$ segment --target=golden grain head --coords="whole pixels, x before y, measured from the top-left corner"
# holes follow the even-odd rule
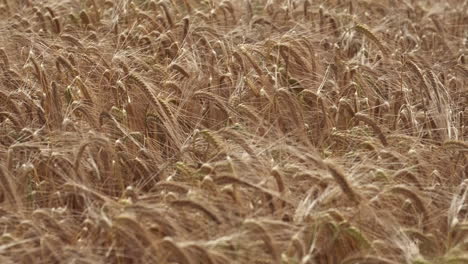
[[[466,0],[450,0],[440,9],[437,1],[309,1],[262,0],[146,1],[4,1],[0,1],[0,187],[1,263],[193,263],[461,263],[466,257],[466,184],[468,140],[466,45]]]

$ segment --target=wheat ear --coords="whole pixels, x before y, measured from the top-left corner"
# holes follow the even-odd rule
[[[210,252],[205,248],[200,245],[196,244],[192,244],[184,247],[184,249],[195,251],[200,258],[200,262],[208,264],[214,264],[219,263],[221,262],[216,262],[210,254]]]
[[[388,144],[387,140],[380,127],[370,118],[366,115],[361,113],[356,113],[353,118],[354,119],[360,121],[362,121],[368,125],[370,125],[379,138],[379,139],[384,146],[388,146]]]
[[[283,179],[284,178],[281,174],[278,168],[279,167],[274,167],[271,171],[271,175],[274,177],[277,184],[279,193],[284,193],[285,189],[285,185]]]
[[[89,25],[91,20],[90,20],[89,16],[85,10],[82,10],[79,15],[82,23],[83,25],[87,26]]]
[[[171,202],[171,205],[176,206],[187,207],[192,208],[201,212],[202,212],[211,219],[218,224],[221,224],[222,222],[219,216],[216,215],[213,211],[202,204],[191,200],[187,200],[185,199],[183,200],[178,200]]]
[[[380,257],[368,255],[356,255],[358,256],[354,256],[348,257],[341,262],[341,264],[397,264],[399,263],[392,260]]]
[[[275,246],[272,238],[265,227],[259,222],[254,220],[249,219],[245,221],[244,220],[244,224],[254,230],[260,232],[260,235],[265,245],[269,252],[268,252],[272,257],[274,261],[274,263],[278,263],[277,264],[281,263],[279,253]]]
[[[176,63],[174,63],[169,66],[170,69],[173,69],[177,71],[182,74],[182,75],[188,79],[190,78],[190,74],[181,66]]]
[[[359,204],[359,200],[360,200],[359,196],[354,190],[348,182],[343,171],[331,162],[325,162],[325,164],[333,177],[344,193],[348,196],[350,200],[357,204]]]
[[[286,251],[286,255],[290,257],[294,257],[294,255],[298,255],[298,259],[303,259],[305,251],[306,250],[303,242],[299,239],[299,235],[297,234],[295,234],[292,238],[290,242]]]
[[[398,180],[398,179],[406,177],[414,183],[418,189],[422,190],[422,186],[417,177],[412,172],[405,168],[398,171],[393,174],[392,177],[394,180]]]
[[[190,256],[180,247],[177,244],[171,237],[165,237],[161,243],[164,247],[168,248],[175,256],[178,260],[178,263],[185,264],[193,264],[193,263]]]
[[[448,140],[443,143],[443,147],[447,149],[453,149],[463,151],[463,152],[467,152],[468,150],[468,144],[466,141],[452,140]]]
[[[180,194],[186,194],[189,192],[189,188],[179,183],[167,181],[160,181],[162,182],[158,182],[153,188],[153,190],[157,191],[161,190],[179,193]]]
[[[399,194],[404,196],[410,199],[418,210],[422,213],[424,222],[425,221],[427,221],[429,216],[426,208],[423,201],[422,200],[419,196],[418,194],[417,194],[411,190],[403,186],[394,186],[387,191],[389,192]]]
[[[6,168],[1,165],[0,166],[0,184],[1,182],[0,188],[2,188],[4,193],[11,204],[13,206],[17,208],[18,209],[22,209],[23,205],[21,200],[16,191],[18,189],[17,188],[12,180],[13,179],[14,179],[7,170]]]
[[[6,52],[4,48],[0,48],[0,58],[2,61],[3,65],[0,65],[3,70],[11,69],[10,68],[10,64],[9,59]]]
[[[82,94],[83,94],[85,98],[85,102],[91,105],[91,106],[94,105],[93,100],[93,96],[91,95],[91,91],[85,84],[78,75],[75,79],[75,82],[77,82],[80,90]]]
[[[380,40],[370,31],[368,27],[362,24],[359,24],[354,27],[354,28],[356,31],[364,35],[376,44],[385,56],[388,56],[388,52],[386,48],[385,48]]]

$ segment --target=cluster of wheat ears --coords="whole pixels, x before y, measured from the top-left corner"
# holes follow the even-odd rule
[[[464,0],[327,0],[80,0],[0,0],[0,263],[144,263],[219,264],[230,263],[353,264],[461,264],[468,263],[468,66],[468,1]]]

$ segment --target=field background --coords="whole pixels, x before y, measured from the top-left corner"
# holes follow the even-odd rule
[[[1,0],[0,7],[0,263],[197,263],[397,264],[468,264],[468,142],[468,1],[458,0],[354,0],[168,0],[64,1]]]

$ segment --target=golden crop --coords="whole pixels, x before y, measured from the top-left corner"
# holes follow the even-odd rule
[[[468,264],[468,62],[468,0],[326,0],[60,0],[1,0],[0,5],[0,225],[0,263],[146,263],[217,264],[232,263],[349,264]]]

